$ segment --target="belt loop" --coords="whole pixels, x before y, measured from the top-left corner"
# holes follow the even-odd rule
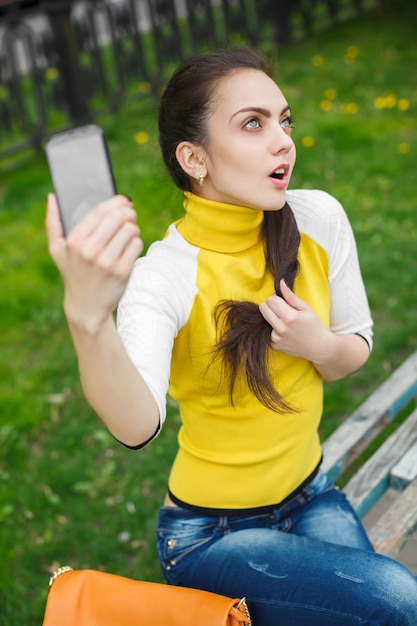
[[[216,530],[217,530],[224,533],[228,531],[229,529],[229,520],[228,516],[219,516],[217,520]]]

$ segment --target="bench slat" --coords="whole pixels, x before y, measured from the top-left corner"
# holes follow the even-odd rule
[[[417,479],[415,479],[398,497],[370,530],[369,537],[377,552],[395,558],[407,540],[417,528]]]
[[[403,491],[417,476],[417,441],[390,471],[390,487],[398,491]]]
[[[323,444],[323,468],[333,480],[339,476],[346,465],[353,451],[357,454],[364,447],[366,442],[381,429],[385,421],[391,421],[399,412],[413,397],[417,396],[417,351],[416,351],[354,412]]]
[[[380,447],[373,455],[356,473],[346,486],[344,490],[351,503],[361,517],[366,514],[388,487],[390,471],[397,462],[417,441],[417,408],[406,420]]]

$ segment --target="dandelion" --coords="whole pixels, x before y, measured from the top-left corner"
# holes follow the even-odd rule
[[[342,113],[347,114],[355,114],[359,111],[359,107],[357,103],[353,102],[349,102],[349,103],[342,104],[340,108]]]
[[[314,138],[311,136],[304,136],[301,141],[302,141],[302,145],[307,148],[310,148],[314,146],[315,142]]]
[[[344,59],[345,63],[350,64],[354,63],[359,53],[359,50],[357,46],[349,46],[344,56]]]
[[[317,54],[312,57],[312,63],[315,67],[319,67],[324,65],[324,57],[321,55]]]
[[[379,96],[374,99],[374,104],[375,108],[380,109],[386,108],[384,107],[386,106],[385,104],[386,100],[385,97]]]
[[[395,95],[391,94],[388,95],[384,97],[382,96],[378,96],[378,97],[374,99],[374,106],[379,109],[391,109],[395,107],[397,103],[397,99]]]
[[[152,89],[152,86],[150,82],[146,81],[141,81],[139,84],[139,91],[143,93],[150,93]]]
[[[401,154],[405,154],[409,153],[410,149],[410,147],[408,143],[400,143],[398,146],[398,152]]]
[[[46,70],[45,75],[47,80],[53,82],[51,81],[55,81],[58,78],[59,74],[59,72],[57,68],[53,67],[48,67]]]
[[[333,105],[331,101],[327,99],[323,99],[320,103],[320,108],[321,110],[326,112],[330,110],[331,110]]]
[[[404,111],[405,111],[409,110],[411,105],[409,100],[406,98],[400,98],[397,103],[399,110]]]
[[[327,100],[333,100],[336,98],[337,94],[335,89],[333,88],[329,88],[325,90],[324,95]]]
[[[391,94],[386,97],[386,108],[387,108],[391,109],[395,107],[397,103],[397,97],[392,94]]]
[[[140,131],[136,133],[134,137],[135,142],[140,145],[147,143],[149,139],[149,134],[145,131]]]

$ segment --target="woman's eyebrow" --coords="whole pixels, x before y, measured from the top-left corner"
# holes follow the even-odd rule
[[[247,107],[245,107],[239,110],[235,113],[232,115],[231,120],[232,119],[237,115],[243,113],[252,112],[260,114],[267,118],[271,117],[272,114],[270,110],[265,109],[261,107],[251,106]],[[289,110],[290,110],[290,106],[286,105],[282,110],[280,114],[281,115],[282,115]]]

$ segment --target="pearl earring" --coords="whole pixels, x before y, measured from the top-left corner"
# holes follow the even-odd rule
[[[201,175],[199,177],[199,184],[201,187],[204,183],[204,177],[205,176]]]

